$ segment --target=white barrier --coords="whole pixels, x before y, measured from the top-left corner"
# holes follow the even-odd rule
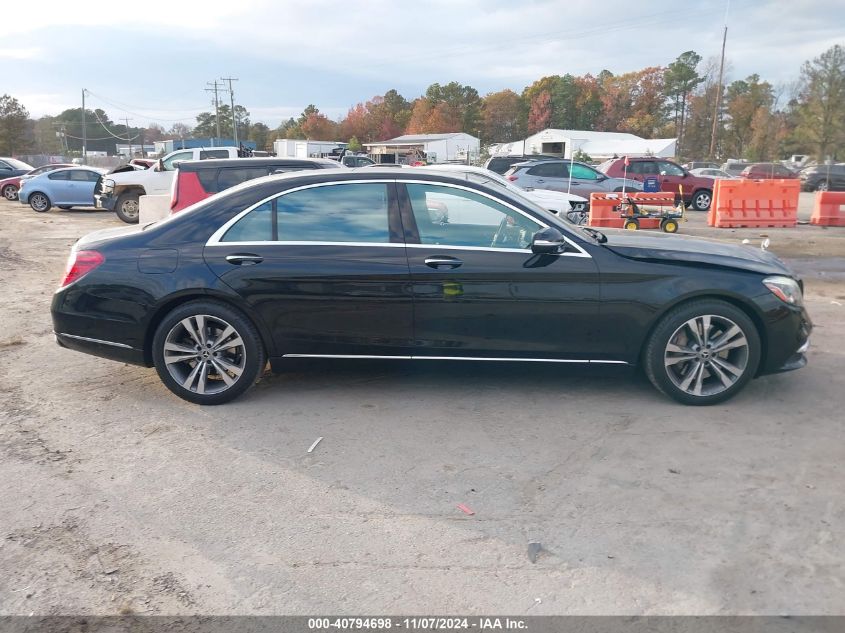
[[[170,211],[170,195],[142,195],[139,199],[139,223],[144,224],[160,220],[168,216]]]

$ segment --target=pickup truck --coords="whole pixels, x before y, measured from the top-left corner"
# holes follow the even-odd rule
[[[132,224],[137,223],[139,218],[139,196],[146,195],[170,194],[177,163],[181,161],[226,158],[237,158],[241,155],[237,147],[215,147],[177,150],[161,158],[149,169],[108,174],[101,179],[95,187],[95,208],[114,211],[122,221]]]

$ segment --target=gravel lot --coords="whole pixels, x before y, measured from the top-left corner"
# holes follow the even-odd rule
[[[0,308],[0,483],[0,614],[110,614],[501,613],[524,614],[845,614],[843,477],[845,473],[842,378],[845,361],[845,229],[709,230],[698,213],[680,231],[756,240],[762,234],[806,276],[808,309],[817,325],[806,370],[755,380],[736,400],[711,408],[685,408],[661,397],[640,375],[624,371],[584,372],[551,367],[382,362],[300,364],[284,375],[268,376],[247,396],[228,406],[204,409],[177,399],[160,384],[155,372],[59,349],[52,338],[49,303],[71,243],[85,232],[122,224],[111,214],[89,211],[37,213],[6,200],[0,203],[0,278],[6,299]],[[530,563],[526,550],[531,541],[543,544],[538,560]],[[807,196],[802,196],[802,217],[808,217]],[[318,437],[324,438],[310,455],[306,451]]]

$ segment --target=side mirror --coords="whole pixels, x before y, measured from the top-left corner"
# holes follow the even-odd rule
[[[534,234],[531,244],[531,249],[534,254],[557,254],[563,252],[566,247],[563,233],[559,230],[553,227],[542,229]]]
[[[157,172],[165,171],[164,166],[162,158],[158,159],[154,166],[153,170]]]

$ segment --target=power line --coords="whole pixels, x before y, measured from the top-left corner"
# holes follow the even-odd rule
[[[101,101],[126,113],[140,118],[147,119],[154,122],[165,122],[169,123],[174,122],[182,122],[188,119],[196,118],[192,115],[177,119],[159,118],[154,117],[129,110],[124,107],[117,102],[108,99],[88,90],[88,95],[93,96]],[[186,112],[201,112],[203,108],[195,108],[197,109],[177,110],[156,110],[159,111]]]
[[[100,124],[106,132],[116,139],[123,141],[127,140],[130,142],[140,137],[140,133],[130,139],[129,137],[128,120],[127,121],[127,138],[124,138],[113,133],[107,128],[100,118],[96,110],[94,110],[95,117]]]

